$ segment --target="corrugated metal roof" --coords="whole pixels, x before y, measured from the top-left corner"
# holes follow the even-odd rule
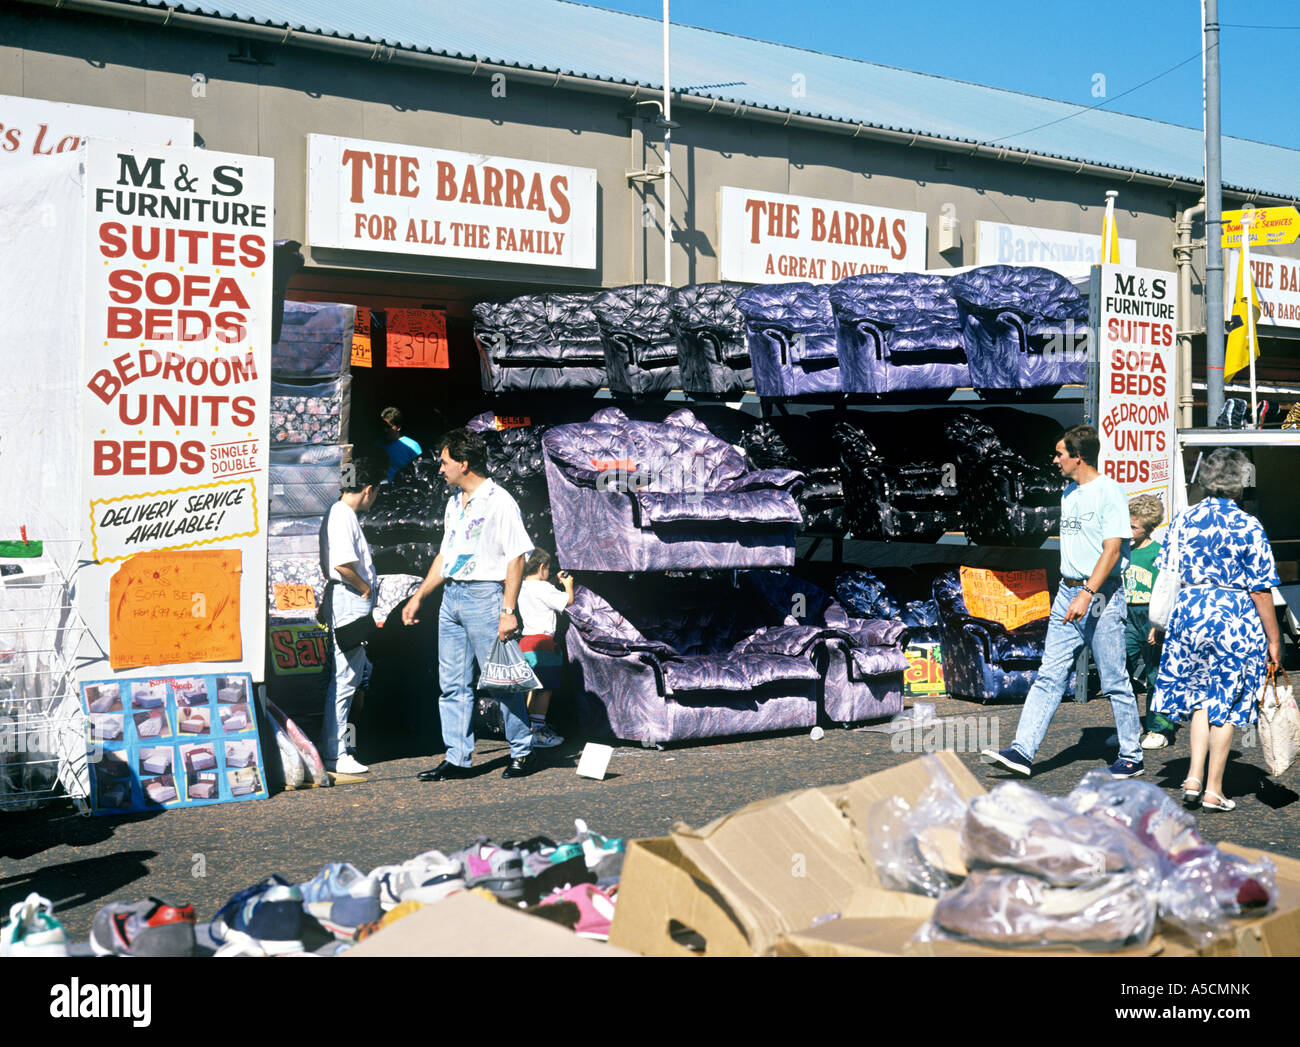
[[[995,88],[693,27],[673,25],[671,43],[673,89],[724,101],[972,143],[991,143],[1014,150],[1194,181],[1203,179],[1203,144],[1200,130]],[[165,8],[494,63],[656,88],[662,88],[662,25],[658,20],[561,0],[473,0],[469,3],[374,0],[345,5],[333,0],[227,0],[221,4],[178,3],[173,0],[115,0],[125,5]],[[1222,170],[1225,187],[1300,199],[1300,151],[1224,136]]]

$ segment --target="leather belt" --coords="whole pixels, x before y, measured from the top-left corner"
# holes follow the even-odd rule
[[[1087,578],[1076,579],[1063,577],[1061,580],[1063,584],[1072,587],[1082,587],[1087,582]]]

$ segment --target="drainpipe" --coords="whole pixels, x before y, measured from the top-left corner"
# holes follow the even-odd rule
[[[1196,246],[1191,239],[1194,220],[1205,215],[1205,200],[1203,196],[1199,203],[1177,214],[1175,227],[1177,239],[1174,249],[1177,271],[1180,318],[1178,324],[1177,376],[1176,380],[1177,398],[1176,410],[1177,428],[1192,428],[1194,395],[1192,384],[1192,338],[1201,329],[1196,326],[1191,292],[1193,252]]]

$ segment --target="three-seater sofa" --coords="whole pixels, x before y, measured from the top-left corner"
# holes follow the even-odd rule
[[[649,578],[602,595],[581,586],[568,612],[567,650],[580,675],[579,710],[584,732],[654,745],[675,741],[809,727],[820,721],[847,723],[893,715],[902,709],[902,680],[907,664],[901,645],[903,622],[851,619],[827,593],[808,582],[775,572],[745,571],[731,579]]]

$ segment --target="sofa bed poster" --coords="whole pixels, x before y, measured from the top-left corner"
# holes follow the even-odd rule
[[[252,679],[246,674],[213,674],[196,676],[104,680],[84,683],[81,691],[91,745],[91,804],[96,814],[119,814],[263,798],[268,795],[252,697]]]

